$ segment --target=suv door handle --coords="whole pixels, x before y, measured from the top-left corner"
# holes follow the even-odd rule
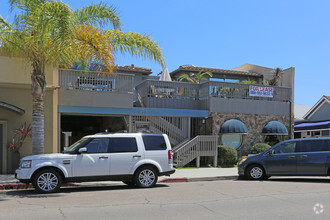
[[[292,159],[296,158],[294,157],[296,156],[290,156],[287,158]]]
[[[309,156],[305,155],[302,155],[299,157],[303,158],[307,158]]]
[[[108,157],[104,156],[100,156],[99,159],[108,159]]]
[[[134,155],[133,158],[141,158],[141,155]]]

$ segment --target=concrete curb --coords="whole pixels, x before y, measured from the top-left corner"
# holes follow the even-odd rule
[[[192,182],[207,181],[211,181],[226,180],[233,180],[238,179],[238,176],[217,176],[215,177],[206,177],[192,178],[188,178],[188,181],[186,182]]]
[[[231,180],[238,179],[238,176],[219,176],[215,177],[206,177],[186,178],[165,178],[158,181],[158,183],[170,183],[187,182],[191,182],[208,181],[227,180]],[[25,189],[29,189],[34,188],[32,184],[16,183],[9,183],[7,184],[0,184],[0,190],[10,190]],[[61,185],[64,187],[73,186],[82,186],[81,184],[71,183],[67,183],[69,184],[65,184]]]
[[[158,183],[168,183],[183,182],[188,182],[188,178],[164,178],[166,179],[159,180]]]

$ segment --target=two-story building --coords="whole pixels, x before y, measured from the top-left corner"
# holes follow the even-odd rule
[[[270,80],[273,76],[272,69],[255,65],[247,64],[231,70],[211,68],[197,67],[190,65],[181,66],[171,73],[173,81],[159,81],[157,77],[151,76],[152,70],[133,66],[117,66],[115,75],[109,77],[106,73],[82,72],[72,69],[60,69],[48,67],[46,73],[47,89],[45,99],[45,153],[61,152],[64,148],[85,135],[101,132],[115,132],[125,130],[129,132],[140,132],[167,133],[176,153],[177,165],[182,166],[196,159],[198,166],[201,157],[213,157],[216,166],[217,144],[225,144],[235,147],[241,155],[246,154],[252,145],[270,139],[274,141],[293,137],[293,101],[294,67],[284,70],[277,86],[264,85],[265,80]],[[31,123],[32,119],[32,101],[30,75],[31,68],[24,60],[17,58],[9,58],[3,55],[0,59],[0,160],[0,173],[6,173],[11,171],[11,153],[8,149],[8,144],[13,136],[12,130],[18,127],[24,122]],[[185,83],[176,81],[180,73],[201,72],[213,72],[213,77],[199,84]],[[32,153],[32,140],[28,140],[21,149],[21,157]],[[252,85],[238,82],[238,80],[252,80],[257,83]]]

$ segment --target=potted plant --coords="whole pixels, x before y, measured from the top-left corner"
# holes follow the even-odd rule
[[[32,129],[30,123],[28,126],[25,121],[24,125],[23,123],[20,128],[17,128],[13,130],[14,135],[15,134],[12,140],[9,144],[9,151],[10,149],[13,153],[12,154],[12,170],[13,172],[18,168],[20,159],[20,149],[25,141],[27,137],[32,137]]]

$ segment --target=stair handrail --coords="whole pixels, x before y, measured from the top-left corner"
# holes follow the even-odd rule
[[[218,136],[199,135],[201,136],[197,136],[191,140],[181,146],[174,151],[174,157],[177,163],[177,167],[183,166],[190,162],[196,158],[202,156],[212,156],[216,157],[217,155]]]

